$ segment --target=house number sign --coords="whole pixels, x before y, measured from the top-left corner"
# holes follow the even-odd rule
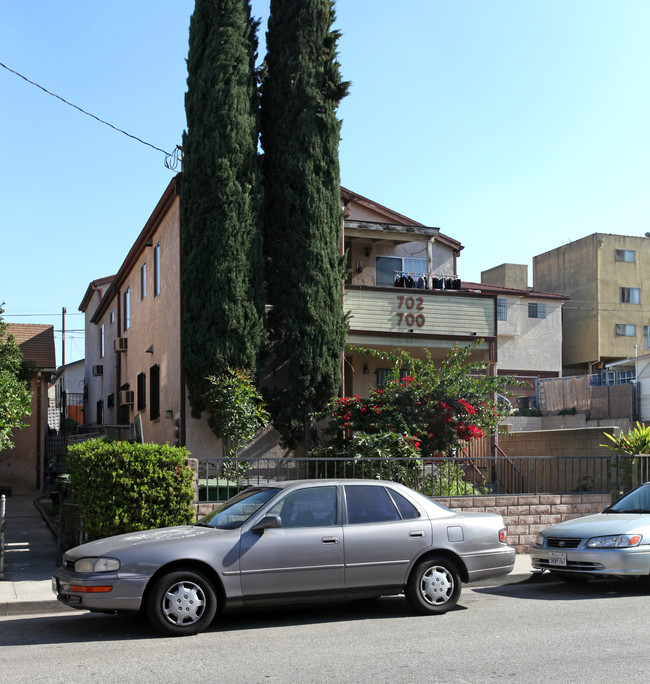
[[[419,313],[424,309],[424,299],[420,296],[415,297],[408,295],[397,295],[398,305],[396,314],[398,318],[398,325],[405,325],[410,328],[414,326],[421,327],[425,325],[425,317],[423,313]]]

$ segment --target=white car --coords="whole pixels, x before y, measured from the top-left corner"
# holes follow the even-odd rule
[[[600,576],[631,577],[650,575],[650,483],[645,483],[627,493],[600,513],[566,521],[545,529],[537,535],[537,539],[530,549],[531,563],[533,568],[551,571],[558,577],[566,581],[586,580]]]

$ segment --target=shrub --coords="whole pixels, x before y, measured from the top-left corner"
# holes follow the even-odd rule
[[[193,520],[193,474],[187,463],[189,452],[184,448],[163,445],[97,440],[90,440],[69,447],[66,460],[72,495],[79,506],[84,528],[89,540],[132,531],[186,524]]]

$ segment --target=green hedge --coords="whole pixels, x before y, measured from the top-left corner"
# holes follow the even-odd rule
[[[90,540],[127,532],[190,523],[194,518],[194,494],[192,486],[193,472],[187,464],[189,453],[186,449],[164,445],[105,441],[100,439],[86,441],[68,448],[66,463],[70,478],[71,494],[78,505],[83,519],[83,527]]]

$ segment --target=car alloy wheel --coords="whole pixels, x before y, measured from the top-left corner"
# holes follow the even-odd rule
[[[215,592],[209,580],[202,573],[192,570],[177,570],[164,575],[157,579],[148,597],[146,608],[146,613],[151,625],[165,634],[174,636],[195,634],[206,629],[212,621],[216,612],[217,600]]]
[[[418,612],[426,614],[441,614],[448,611],[457,604],[461,591],[461,579],[455,564],[443,557],[432,557],[419,562],[412,571],[408,581],[405,593],[410,605]]]

